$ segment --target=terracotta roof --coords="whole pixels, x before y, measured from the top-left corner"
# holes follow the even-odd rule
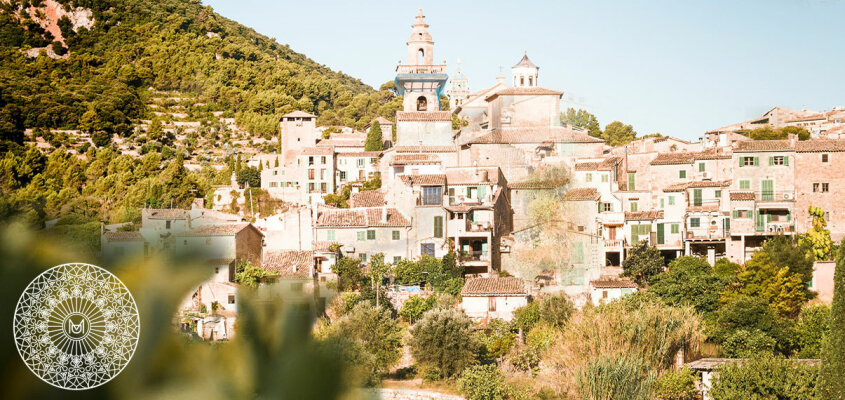
[[[688,212],[710,212],[719,211],[719,206],[717,205],[709,205],[705,206],[690,206],[686,208],[687,213]]]
[[[321,155],[319,156],[328,155],[333,155],[334,151],[333,147],[325,147],[319,146],[321,147],[311,147],[305,148],[301,151],[301,155],[306,155],[304,156],[313,155]]]
[[[335,155],[337,158],[350,157],[378,157],[383,153],[380,151],[365,151],[361,152],[340,152]]]
[[[664,212],[661,210],[653,210],[651,211],[625,212],[625,220],[651,220],[660,219],[664,218]]]
[[[423,174],[411,175],[407,174],[405,175],[400,175],[401,180],[405,183],[409,185],[437,185],[441,186],[446,184],[446,174]]]
[[[238,223],[236,224],[228,224],[206,225],[197,227],[191,230],[177,235],[178,236],[233,236],[252,224],[248,223]],[[257,231],[263,236],[256,228],[252,227]]]
[[[382,211],[383,207],[372,207],[370,208],[338,209],[332,209],[324,208],[319,211],[315,226],[328,227],[332,226],[339,227],[403,227],[410,226],[409,221],[395,208],[387,208],[387,220],[382,222]]]
[[[311,277],[314,264],[314,260],[312,251],[286,250],[265,251],[261,266],[266,270],[281,277],[305,279]]]
[[[450,111],[397,111],[396,116],[397,121],[452,121],[452,115]]]
[[[639,286],[634,282],[629,279],[625,278],[621,278],[613,276],[602,276],[596,280],[591,280],[590,283],[593,287],[598,288],[604,289],[609,288],[638,288]]]
[[[559,186],[557,184],[551,181],[539,181],[527,180],[529,181],[515,182],[509,182],[508,185],[509,188],[518,190],[527,189],[539,190],[548,189],[555,189]]]
[[[379,116],[375,118],[369,123],[367,125],[365,128],[372,126],[374,122],[378,121],[381,127],[382,126],[389,125],[393,125],[395,124],[391,121],[383,117]]]
[[[291,112],[282,116],[282,118],[292,118],[315,117],[317,116],[300,110],[296,110],[296,111]]]
[[[178,219],[187,219],[188,215],[187,210],[179,209],[152,209],[146,208],[142,210],[142,216],[151,219],[171,220]]]
[[[521,279],[514,277],[496,277],[492,278],[475,278],[467,280],[460,295],[466,296],[511,295],[527,295],[524,283]]]
[[[351,194],[349,201],[349,205],[353,208],[360,207],[377,207],[385,204],[385,193],[379,190],[370,190],[366,191],[360,191],[360,192]]]
[[[786,121],[787,123],[792,122],[810,121],[815,120],[826,120],[827,118],[826,114],[819,113],[818,114],[814,114],[800,117],[792,119]]]
[[[688,182],[686,187],[690,188],[715,187],[727,187],[731,185],[731,180],[719,181],[707,180],[702,181],[698,181]]]
[[[144,237],[139,232],[135,231],[118,231],[116,232],[108,231],[104,233],[104,239],[109,242],[122,242],[145,241]]]
[[[845,151],[845,140],[841,139],[810,139],[812,140],[801,141],[797,142],[795,150],[797,152],[840,152]]]
[[[771,151],[783,151],[794,150],[795,147],[790,140],[752,140],[739,142],[733,152],[748,152]]]
[[[365,139],[322,139],[317,143],[316,147],[364,147],[365,143]]]
[[[728,159],[732,158],[730,154],[722,152],[708,151],[702,152],[689,152],[667,153],[661,153],[650,162],[651,165],[668,165],[691,164],[697,160]]]
[[[564,201],[594,201],[599,199],[600,195],[597,189],[593,188],[573,188],[566,192],[563,198]]]
[[[452,145],[448,145],[444,146],[396,146],[392,149],[398,153],[443,153],[456,152],[457,148]]]
[[[391,161],[391,165],[425,165],[440,164],[441,162],[439,158],[433,155],[429,154],[396,154]]]
[[[596,161],[576,162],[575,167],[575,171],[607,171],[611,170],[614,165],[619,162],[620,158],[618,157],[609,157],[600,161]]]
[[[663,189],[663,192],[681,192],[685,191],[688,186],[688,182],[678,182],[680,183],[675,183],[668,186]]]
[[[755,195],[754,193],[749,191],[750,192],[731,192],[730,195],[730,200],[735,201],[746,201],[750,200],[751,201],[755,200]]]
[[[499,176],[499,167],[459,167],[455,168],[448,168],[445,172],[447,185],[472,185],[485,183],[498,184]],[[483,172],[487,173],[486,181],[482,181]]]
[[[337,242],[331,241],[315,241],[317,242],[312,242],[312,247],[313,251],[318,252],[327,252],[331,251],[331,247],[335,245],[341,245]]]
[[[505,96],[512,95],[510,96],[523,95],[552,95],[561,96],[564,92],[538,87],[512,87],[494,93],[486,97],[485,100],[489,101],[493,99],[498,96]]]
[[[577,131],[573,129],[565,127],[521,127],[517,128],[506,128],[493,130],[468,140],[465,144],[503,144],[526,143],[602,143],[603,140],[590,136],[585,132]]]

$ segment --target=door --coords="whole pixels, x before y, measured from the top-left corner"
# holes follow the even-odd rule
[[[660,244],[664,244],[665,238],[664,224],[662,223],[658,223],[657,226],[657,243]]]
[[[761,199],[764,201],[773,201],[774,199],[773,180],[761,180]]]
[[[608,230],[608,240],[612,240],[610,241],[616,240],[616,227],[609,227]]]

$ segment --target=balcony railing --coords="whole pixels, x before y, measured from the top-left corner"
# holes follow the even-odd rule
[[[463,252],[460,257],[462,261],[490,261],[489,252],[477,251],[470,251],[468,252]]]
[[[795,202],[795,191],[755,191],[754,193],[756,202]]]
[[[446,69],[446,65],[401,65],[397,65],[396,72],[400,74],[440,74],[445,73]]]
[[[605,248],[618,248],[623,246],[623,240],[619,239],[614,239],[616,240],[604,240],[603,243]]]

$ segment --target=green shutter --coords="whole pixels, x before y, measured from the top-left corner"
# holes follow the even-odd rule
[[[761,180],[761,199],[765,201],[773,201],[774,199],[773,180]]]
[[[434,219],[434,237],[440,238],[443,237],[443,217],[441,216],[435,216]]]
[[[787,222],[791,221],[791,211],[789,210],[787,210]]]
[[[755,157],[757,156],[753,157],[754,162],[754,166],[759,166],[759,157]]]
[[[784,165],[787,166],[789,165],[789,156],[784,156]]]
[[[571,263],[576,264],[580,264],[584,262],[584,251],[582,242],[576,242],[573,246],[571,261]]]
[[[739,216],[739,211],[737,210],[733,210],[733,214],[732,215],[734,219],[738,218]]]
[[[333,230],[327,230],[327,234],[326,236],[328,241],[332,241],[335,240],[335,231]]]
[[[767,165],[772,166],[774,165],[774,158],[775,157],[771,156],[769,157],[768,158],[769,164]]]
[[[658,244],[664,244],[665,240],[665,236],[664,225],[663,223],[658,223],[657,226],[657,240]]]
[[[603,211],[603,203],[599,202],[597,203],[598,205],[598,210],[597,208],[598,213],[604,212]]]
[[[375,230],[368,230],[367,233],[367,239],[370,240],[375,240],[376,236],[376,234]]]
[[[665,208],[664,201],[664,200],[662,197],[660,200],[660,207],[661,209]]]
[[[471,187],[466,187],[466,197],[469,201],[471,194]]]
[[[694,189],[694,196],[693,205],[696,206],[701,206],[703,202],[702,197],[702,189]]]
[[[631,212],[637,212],[638,210],[638,203],[636,202],[630,202],[630,208]]]
[[[739,167],[743,167],[744,165],[744,157],[738,157],[739,163]]]
[[[357,240],[360,241],[364,241],[365,239],[365,233],[364,231],[361,231],[357,232]]]
[[[635,173],[630,173],[629,171],[628,176],[628,190],[631,191],[635,190]]]
[[[486,193],[486,187],[484,186],[478,186],[477,188],[477,192],[478,200],[481,201],[484,197]]]
[[[678,234],[679,232],[679,224],[672,224],[671,227],[671,233],[674,234]]]
[[[700,164],[699,162],[699,172],[705,172],[705,165],[702,161]]]

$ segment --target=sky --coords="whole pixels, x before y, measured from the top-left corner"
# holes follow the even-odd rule
[[[472,92],[492,86],[499,71],[508,74],[525,52],[539,68],[539,86],[564,91],[562,107],[584,108],[596,115],[602,126],[616,120],[632,125],[640,135],[657,133],[696,141],[705,131],[758,116],[775,106],[822,111],[845,103],[845,0],[691,1],[674,0],[660,1],[505,1],[493,0],[475,1],[229,0],[202,0],[220,14],[252,28],[328,67],[351,75],[376,88],[394,78],[397,61],[406,59],[406,43],[418,8],[422,8],[434,40],[434,62],[446,61],[451,75],[459,58]]]

